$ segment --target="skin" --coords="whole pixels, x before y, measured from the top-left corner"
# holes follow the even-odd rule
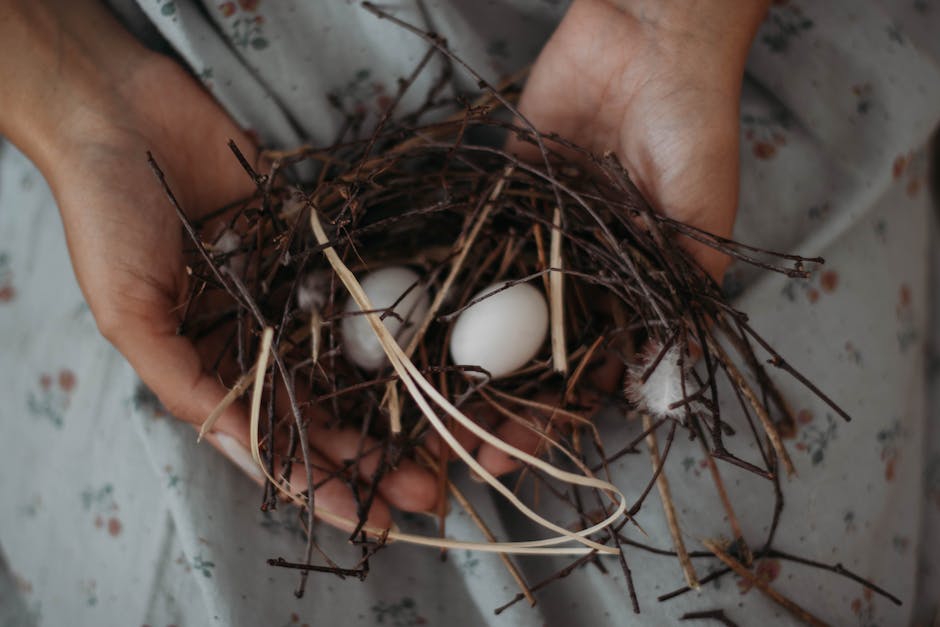
[[[249,183],[225,145],[230,137],[250,152],[252,141],[187,72],[170,60],[142,48],[96,0],[9,0],[0,7],[0,131],[37,165],[52,189],[60,209],[75,274],[103,336],[115,345],[174,416],[198,426],[227,392],[225,386],[204,367],[213,356],[211,340],[197,345],[176,334],[187,285],[181,228],[143,157],[151,150],[192,219],[251,192]],[[523,112],[540,130],[558,132],[597,152],[614,150],[661,212],[721,235],[730,235],[737,201],[738,171],[738,103],[746,53],[767,6],[766,0],[576,0],[534,65],[520,104]],[[390,525],[389,507],[425,512],[435,507],[436,479],[413,463],[404,463],[383,481],[369,524]],[[359,434],[325,427],[326,415],[314,415],[311,438],[317,463],[329,467],[349,457]],[[352,497],[334,480],[317,491],[317,506],[350,516],[354,510]],[[480,409],[480,416],[510,443],[532,451],[538,443],[529,433]],[[216,426],[246,449],[249,440],[245,407],[236,403]],[[495,475],[513,470],[517,463],[486,445],[477,452],[480,462]],[[713,276],[720,277],[728,262],[721,255],[689,244],[690,251]],[[362,477],[369,474],[370,460],[363,460]],[[461,433],[468,448],[477,443]]]

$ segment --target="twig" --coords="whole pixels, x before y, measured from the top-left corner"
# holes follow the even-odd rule
[[[821,620],[788,598],[784,596],[758,577],[751,571],[723,550],[715,543],[707,539],[700,540],[703,545],[738,575],[747,581],[776,603],[804,622],[815,627],[828,627],[828,623]]]
[[[688,586],[693,589],[699,589],[699,582],[693,565],[689,557],[682,535],[672,498],[668,481],[665,472],[660,472],[656,479],[656,483],[662,503],[668,526],[683,574]],[[653,425],[653,420],[649,415],[644,413],[642,418],[644,428],[649,432],[646,439],[652,465],[657,468],[662,465],[660,458],[655,431],[651,429]]]

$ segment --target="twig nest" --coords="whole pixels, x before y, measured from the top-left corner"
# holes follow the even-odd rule
[[[683,389],[683,378],[689,373],[687,368],[682,362],[679,346],[672,346],[663,353],[663,343],[653,341],[649,344],[639,363],[628,369],[626,377],[625,394],[629,400],[656,418],[668,418],[681,419],[685,414],[685,405],[674,406],[685,400]],[[687,380],[686,388],[692,387]]]
[[[392,266],[370,273],[361,282],[362,287],[377,312],[385,309],[383,323],[400,345],[406,344],[413,336],[429,308],[429,298],[426,288],[420,284],[420,276],[409,268],[398,266]],[[351,297],[343,308],[346,314],[341,325],[343,351],[349,361],[366,371],[377,371],[388,364],[387,357],[367,318],[356,313],[362,310]]]
[[[535,357],[545,340],[548,329],[549,317],[547,304],[541,292],[527,283],[520,283],[504,289],[506,283],[498,283],[481,290],[471,300],[471,305],[459,315],[452,332],[450,343],[450,350],[453,361],[459,365],[475,365],[487,370],[493,378],[500,378],[517,370]]]

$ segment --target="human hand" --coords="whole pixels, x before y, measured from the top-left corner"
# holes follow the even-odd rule
[[[575,0],[533,66],[520,101],[520,112],[542,133],[554,132],[597,154],[613,151],[654,208],[670,217],[720,236],[730,237],[736,212],[739,178],[739,102],[746,54],[767,7],[768,1],[708,0],[681,2],[674,0]],[[544,445],[535,430],[515,422],[494,418],[494,427],[502,439],[531,454]],[[720,281],[730,260],[727,256],[690,239],[681,243],[712,277]],[[486,443],[477,452],[480,463],[496,475],[518,468],[519,462]],[[621,383],[622,364],[609,358],[596,372],[595,386],[612,392]],[[509,148],[532,162],[542,158],[536,146],[512,140]],[[565,422],[563,417],[539,410],[531,417],[543,424]],[[467,437],[469,447],[478,443]]]
[[[19,37],[30,58],[0,60],[0,80],[19,87],[4,103],[0,129],[36,163],[51,186],[60,209],[76,276],[102,334],[120,350],[172,415],[198,426],[223,399],[228,389],[208,370],[219,350],[220,332],[194,343],[176,333],[189,286],[181,225],[147,164],[146,152],[151,150],[191,220],[198,220],[209,212],[252,192],[252,184],[226,146],[230,138],[247,150],[253,143],[195,81],[173,61],[142,49],[97,2],[49,0],[34,3],[24,0],[0,18],[0,34],[15,46]],[[403,462],[379,484],[379,494],[369,515],[369,525],[383,529],[390,525],[389,505],[411,511],[429,510],[436,501],[435,479],[412,462]],[[317,413],[308,432],[314,450],[314,483],[326,478],[321,470],[341,467],[345,459],[356,457],[359,432],[325,428],[326,415]],[[210,441],[258,480],[258,472],[248,453],[248,420],[244,406],[236,403],[222,416]],[[345,483],[333,478],[316,489],[317,508],[356,520],[356,504]],[[354,471],[367,480],[378,461],[379,452],[364,457]],[[295,491],[305,489],[304,469],[295,465],[291,483]]]
[[[736,0],[702,0],[690,3],[673,0],[576,0],[533,66],[520,103],[521,112],[542,132],[555,132],[600,155],[609,150],[618,156],[645,197],[665,215],[720,236],[730,237],[736,212],[739,175],[739,100],[747,51],[769,3],[765,0],[741,3]],[[682,242],[706,271],[719,281],[730,260],[723,254],[688,240]],[[531,146],[516,145],[530,160],[539,156]]]

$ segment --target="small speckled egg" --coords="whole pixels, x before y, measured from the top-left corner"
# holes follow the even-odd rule
[[[486,369],[493,378],[503,377],[521,368],[535,356],[544,342],[548,331],[549,315],[545,299],[540,291],[528,283],[521,283],[512,286],[472,305],[459,315],[452,332],[450,350],[453,361],[459,365],[474,365]],[[503,287],[506,283],[499,283],[490,286],[476,294],[470,301],[478,299]]]
[[[410,341],[430,307],[427,290],[421,285],[412,286],[420,280],[419,275],[405,267],[388,267],[371,273],[361,280],[361,286],[376,309],[384,309],[395,305],[393,311],[400,317],[386,316],[382,322],[401,346]],[[364,370],[376,371],[388,364],[387,357],[368,320],[364,315],[344,316],[341,326],[343,352],[347,359]],[[344,308],[344,312],[359,312],[361,307],[350,297]]]

